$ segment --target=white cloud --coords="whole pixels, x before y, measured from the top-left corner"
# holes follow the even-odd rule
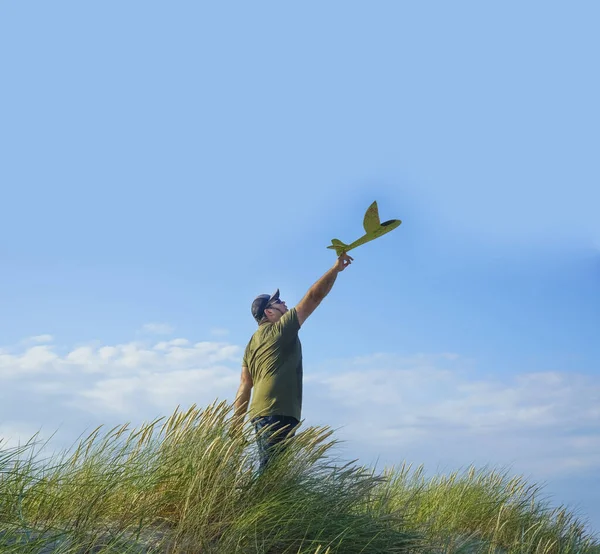
[[[20,379],[32,374],[55,376],[59,374],[67,374],[74,375],[99,373],[104,375],[129,373],[134,374],[139,371],[153,370],[163,372],[180,369],[192,369],[198,367],[205,367],[224,362],[239,361],[240,352],[239,347],[227,343],[204,341],[193,343],[186,339],[179,338],[169,341],[163,341],[156,343],[139,341],[115,345],[97,346],[79,346],[62,354],[55,353],[55,345],[42,345],[30,347],[21,352],[15,353],[13,348],[0,352],[0,379]]]
[[[25,376],[30,374],[47,372],[53,369],[59,372],[60,358],[53,352],[53,348],[50,344],[31,347],[20,354],[14,354],[4,353],[0,354],[0,378]]]
[[[143,413],[151,416],[169,414],[179,405],[208,405],[217,398],[223,399],[234,394],[239,381],[238,375],[229,368],[222,366],[217,366],[205,369],[178,370],[160,373],[156,372],[146,372],[130,377],[116,377],[97,381],[91,387],[79,391],[71,405],[99,414],[109,411],[129,417]]]
[[[0,449],[6,449],[13,448],[24,445],[34,437],[34,436],[39,430],[29,423],[21,422],[9,422],[11,421],[0,424]]]
[[[23,342],[30,343],[48,343],[53,341],[53,336],[49,334],[43,334],[41,335],[33,336],[28,338]]]
[[[142,326],[142,332],[150,334],[163,335],[168,335],[173,333],[174,329],[173,327],[167,324],[163,323],[148,323]]]
[[[23,395],[22,402],[15,402],[15,409],[25,406],[54,405],[53,418],[75,409],[92,414],[98,418],[133,417],[137,419],[170,413],[180,404],[207,405],[216,399],[234,395],[239,379],[238,370],[241,353],[238,346],[222,342],[199,341],[194,343],[182,337],[170,341],[150,342],[137,341],[113,345],[85,345],[57,354],[53,345],[34,346],[18,352],[0,354],[0,377],[5,390],[11,385]]]

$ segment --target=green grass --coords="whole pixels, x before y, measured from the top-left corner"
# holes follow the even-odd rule
[[[230,433],[231,406],[222,401],[202,410],[194,407],[130,430],[128,424],[105,431],[100,427],[69,450],[44,459],[35,438],[22,447],[0,450],[0,553],[123,553],[132,552],[280,554],[509,553],[600,553],[600,546],[573,515],[563,508],[551,508],[541,499],[539,488],[503,471],[469,469],[463,473],[426,478],[422,467],[413,470],[405,465],[385,469],[381,474],[352,462],[341,465],[330,453],[337,443],[330,428],[308,428],[297,433],[287,449],[262,477],[257,477],[253,430],[247,424],[240,433]]]

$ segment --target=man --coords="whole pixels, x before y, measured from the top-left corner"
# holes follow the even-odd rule
[[[302,404],[302,352],[298,332],[303,324],[330,291],[337,277],[354,259],[342,252],[332,268],[321,277],[308,291],[296,307],[289,309],[279,297],[279,288],[273,295],[261,294],[252,302],[251,312],[259,326],[246,347],[242,363],[241,381],[235,400],[234,425],[240,425],[245,415],[253,388],[253,397],[250,409],[251,420],[257,434],[261,474],[265,469],[277,448],[283,448],[282,442],[286,437],[292,437],[300,421]]]

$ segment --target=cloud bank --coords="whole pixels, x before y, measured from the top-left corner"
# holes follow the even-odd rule
[[[344,426],[349,439],[358,438],[384,459],[397,462],[407,457],[417,462],[426,461],[430,464],[464,465],[469,463],[510,465],[541,478],[600,469],[600,379],[597,375],[571,374],[554,371],[529,372],[502,378],[478,373],[459,357],[452,355],[401,357],[390,355],[376,355],[367,358],[334,362],[328,373],[320,372],[308,377],[315,396],[308,401],[314,409],[324,404],[331,406],[329,420]]]
[[[305,366],[304,416],[306,425],[328,425],[339,430],[336,436],[344,441],[343,452],[369,457],[365,464],[377,458],[389,464],[406,460],[444,467],[470,464],[509,464],[540,479],[600,469],[600,377],[592,375],[537,371],[508,376],[486,375],[456,354],[397,356],[390,354],[376,354],[360,359],[332,360],[317,366]],[[169,414],[178,406],[207,405],[217,399],[233,401],[238,385],[242,347],[222,341],[193,341],[186,339],[136,341],[112,345],[89,344],[61,351],[47,335],[43,345],[36,341],[0,349],[0,383],[9,398],[3,407],[1,434],[14,442],[17,431],[55,425],[78,434],[84,425],[130,421],[139,423]]]

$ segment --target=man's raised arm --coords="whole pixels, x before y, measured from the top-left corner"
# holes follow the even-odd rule
[[[332,268],[328,271],[315,283],[311,287],[296,307],[300,327],[304,322],[312,313],[330,291],[339,273],[345,269],[354,260],[344,252],[338,258]]]

